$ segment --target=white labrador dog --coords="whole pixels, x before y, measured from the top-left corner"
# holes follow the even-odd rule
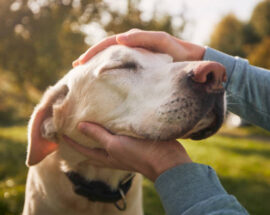
[[[97,55],[84,65],[74,68],[54,86],[49,88],[44,95],[40,103],[35,109],[29,124],[29,139],[27,163],[30,167],[27,180],[25,204],[23,214],[28,215],[74,215],[114,215],[118,214],[133,215],[143,215],[142,202],[141,176],[137,173],[132,180],[129,172],[115,169],[98,168],[91,165],[85,156],[75,151],[63,141],[62,134],[67,135],[82,145],[89,147],[101,147],[97,143],[88,139],[77,130],[77,124],[82,121],[91,121],[102,125],[113,133],[151,140],[167,140],[175,138],[182,138],[203,139],[215,133],[222,124],[224,113],[224,92],[222,85],[225,75],[224,67],[217,63],[204,61],[192,62],[174,62],[170,56],[163,54],[153,53],[147,50],[116,45],[108,48]]]

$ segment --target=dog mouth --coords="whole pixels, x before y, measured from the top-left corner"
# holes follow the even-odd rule
[[[175,121],[167,121],[160,127],[155,127],[147,132],[147,127],[136,129],[136,127],[132,127],[132,131],[133,135],[132,136],[136,138],[152,140],[159,141],[166,141],[174,139],[185,139],[200,140],[209,137],[217,132],[221,126],[223,122],[224,118],[225,106],[224,108],[223,94],[221,94],[215,98],[211,106],[209,108],[209,103],[207,104],[208,108],[202,108],[203,111],[194,119],[190,118],[190,120],[186,118],[185,124],[184,126],[183,121],[179,121],[178,117],[174,117],[174,118],[169,115],[168,119],[174,119]]]
[[[223,102],[219,101],[217,103],[216,101],[213,107],[197,124],[191,132],[188,133],[190,134],[185,135],[185,138],[189,138],[193,140],[201,140],[209,137],[216,133],[220,128],[221,127],[224,120],[224,111]],[[205,123],[202,122],[207,121],[207,123]],[[203,125],[202,125],[200,124],[205,124]]]

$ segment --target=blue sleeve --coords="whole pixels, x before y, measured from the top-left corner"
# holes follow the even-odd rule
[[[249,213],[242,207],[234,196],[228,194],[221,185],[215,171],[210,167],[205,165],[193,163],[187,163],[189,164],[180,165],[168,170],[159,176],[155,182],[155,186],[167,215],[222,215],[242,215]]]
[[[226,67],[227,77],[227,82],[225,83],[225,87],[227,94],[227,98],[228,110],[238,115],[250,123],[255,124],[266,129],[266,130],[270,130],[270,71],[265,69],[253,66],[250,65],[247,60],[237,57],[233,57],[218,51],[211,48],[207,48],[204,56],[204,60],[209,60],[218,62],[222,64]]]

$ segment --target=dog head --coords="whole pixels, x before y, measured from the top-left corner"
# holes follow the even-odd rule
[[[215,133],[221,125],[224,117],[224,91],[221,85],[225,78],[225,68],[218,63],[205,61],[189,62],[174,62],[170,56],[163,54],[155,53],[142,49],[116,45],[108,48],[97,55],[84,65],[74,68],[54,86],[48,89],[40,103],[36,108],[30,120],[29,127],[28,165],[36,164],[59,146],[55,143],[60,141],[62,135],[65,134],[82,144],[88,146],[99,147],[98,143],[92,142],[76,130],[78,123],[82,121],[88,121],[97,123],[103,126],[113,133],[145,139],[158,140],[166,140],[180,138],[203,139]]]

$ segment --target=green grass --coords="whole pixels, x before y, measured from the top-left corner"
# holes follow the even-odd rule
[[[236,196],[238,199],[251,214],[260,215],[266,215],[270,214],[270,204],[268,204],[270,197],[270,133],[254,127],[230,130],[225,128],[218,134],[206,140],[200,141],[194,141],[186,140],[182,142],[192,158],[196,162],[207,164],[211,166],[217,171],[222,183],[228,192]],[[24,187],[27,170],[25,166],[26,146],[26,127],[22,126],[15,126],[11,127],[0,127],[0,215],[16,215],[21,213],[24,197]],[[144,179],[144,203],[145,215],[160,215],[164,214],[159,198],[150,180]]]
[[[0,215],[12,215],[19,214],[22,210],[23,203],[24,199],[24,188],[26,177],[27,169],[25,165],[26,149],[26,126],[15,126],[11,127],[0,127]]]

